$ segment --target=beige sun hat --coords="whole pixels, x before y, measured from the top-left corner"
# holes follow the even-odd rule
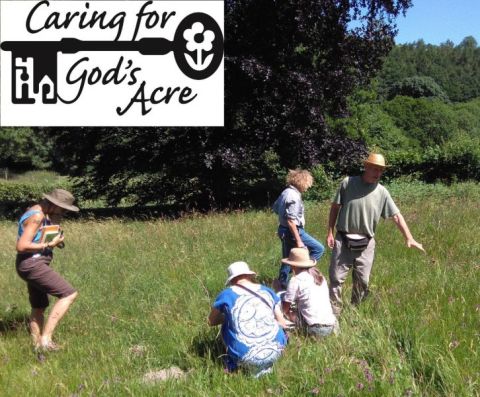
[[[364,164],[369,164],[374,165],[385,168],[387,167],[384,156],[382,154],[374,153],[370,153],[367,159],[365,161],[364,159]]]
[[[228,277],[226,281],[225,285],[228,285],[234,278],[239,276],[242,275],[256,275],[256,273],[251,270],[250,269],[247,263],[242,261],[238,261],[233,263],[227,268]]]
[[[312,267],[316,265],[316,261],[315,261],[310,258],[308,249],[302,248],[292,248],[289,253],[289,257],[281,260],[283,264],[284,263],[293,266],[303,268],[308,268]]]
[[[47,194],[43,194],[43,197],[55,205],[64,209],[71,211],[78,212],[79,208],[73,205],[74,197],[71,193],[66,190],[62,189],[54,189],[53,191]]]

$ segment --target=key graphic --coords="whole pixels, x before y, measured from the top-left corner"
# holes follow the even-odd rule
[[[173,41],[163,38],[143,38],[137,41],[84,41],[74,38],[64,38],[59,41],[8,41],[1,44],[1,49],[12,52],[12,102],[16,104],[26,104],[35,103],[34,94],[40,94],[43,103],[56,103],[58,99],[57,90],[57,53],[72,54],[83,51],[117,51],[121,52],[136,51],[143,55],[163,55],[173,52],[177,65],[184,74],[191,79],[200,80],[208,78],[218,69],[223,57],[223,36],[220,28],[214,19],[205,13],[193,13],[184,18],[177,27]]]

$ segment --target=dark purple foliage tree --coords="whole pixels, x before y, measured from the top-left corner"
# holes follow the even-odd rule
[[[80,177],[79,191],[86,197],[106,196],[110,204],[115,205],[125,196],[137,203],[175,204],[181,208],[218,208],[251,204],[265,204],[271,194],[276,194],[282,182],[279,178],[287,167],[311,167],[316,164],[324,164],[330,172],[347,173],[365,152],[365,145],[329,131],[325,124],[325,116],[341,117],[347,114],[346,98],[356,88],[368,82],[381,67],[382,59],[391,49],[396,31],[393,19],[412,5],[410,0],[225,0],[225,128],[169,128],[65,129],[51,128],[42,130],[55,138],[58,163],[71,175]]]

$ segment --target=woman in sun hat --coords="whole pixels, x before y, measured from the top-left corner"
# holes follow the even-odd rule
[[[41,228],[52,223],[53,218],[57,224],[66,211],[79,211],[78,207],[73,205],[74,197],[70,192],[62,189],[55,189],[51,192],[43,195],[43,200],[29,208],[21,217],[18,223],[18,234],[16,246],[17,253],[16,262],[16,269],[18,274],[27,284],[31,307],[30,330],[35,348],[48,351],[57,350],[58,346],[52,340],[53,333],[57,325],[77,296],[77,291],[49,266],[53,256],[53,249],[63,245],[64,235],[60,233],[49,242],[41,242]],[[44,313],[49,304],[48,294],[58,298],[51,311],[46,323],[44,325]]]
[[[288,319],[296,323],[298,327],[305,330],[308,335],[319,337],[331,334],[337,324],[336,319],[333,313],[329,298],[329,291],[327,283],[325,279],[315,266],[316,262],[310,259],[307,250],[300,248],[292,248],[288,258],[282,259],[282,262],[290,265],[294,274],[290,280],[283,298],[282,308]],[[296,312],[290,310],[295,303],[297,309]]]
[[[227,288],[218,295],[213,305],[207,321],[211,326],[222,325],[222,338],[227,349],[226,368],[230,373],[240,367],[247,370],[257,377],[270,372],[274,363],[280,356],[287,342],[286,336],[283,330],[285,323],[279,304],[280,300],[273,290],[254,282],[255,272],[251,271],[247,263],[243,262],[234,262],[228,268]]]

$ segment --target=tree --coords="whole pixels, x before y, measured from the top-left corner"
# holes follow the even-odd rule
[[[447,102],[449,101],[448,97],[442,88],[437,84],[433,78],[426,76],[414,76],[412,77],[408,77],[399,81],[392,86],[389,91],[388,99],[392,99],[398,95],[407,96],[415,98],[425,97],[434,98]]]
[[[431,100],[424,98],[415,99],[410,97],[398,96],[392,100],[383,103],[382,107],[387,114],[391,117],[397,127],[401,129],[413,139],[420,143],[420,147],[425,148],[429,146],[440,145],[451,139],[458,131],[458,125],[455,113],[452,107],[439,100]]]
[[[0,128],[0,167],[4,167],[19,171],[35,168],[47,168],[50,166],[49,157],[49,143],[43,139],[41,135],[34,134],[30,128]]]
[[[213,208],[257,202],[264,204],[280,187],[279,170],[300,166],[310,168],[318,164],[327,164],[338,173],[348,172],[366,151],[363,143],[329,131],[324,120],[328,116],[343,116],[347,114],[346,97],[359,85],[366,84],[381,66],[383,58],[392,47],[395,32],[394,18],[411,6],[411,0],[226,0],[225,5],[225,128],[155,129],[42,129],[56,139],[57,157],[68,172],[81,178],[82,193],[87,197],[105,195],[111,204],[117,204],[124,196],[136,203],[174,203],[182,207]]]
[[[392,98],[392,88],[395,92],[399,87],[391,87],[395,84],[409,78],[417,78],[423,76],[431,78],[436,82],[452,101],[466,101],[480,96],[480,49],[475,39],[469,35],[458,46],[454,46],[450,40],[438,46],[424,43],[421,39],[414,43],[395,46],[386,59],[379,76],[379,92],[385,97]]]

